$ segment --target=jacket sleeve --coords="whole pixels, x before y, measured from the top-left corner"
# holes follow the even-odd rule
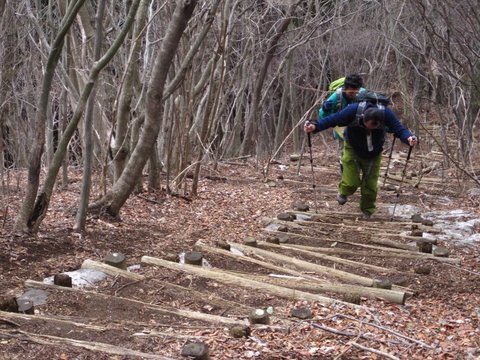
[[[390,109],[386,108],[385,111],[385,124],[389,131],[389,132],[393,133],[397,137],[403,142],[408,145],[408,138],[413,135],[412,134],[408,129],[403,126],[396,116]]]
[[[333,114],[317,120],[312,122],[315,126],[314,134],[320,131],[337,126],[348,126],[351,122],[355,120],[356,113],[358,105],[359,104],[355,103],[349,105],[342,110]]]
[[[319,111],[319,118],[321,119],[335,112],[337,103],[337,95],[335,91],[322,105],[322,106]]]

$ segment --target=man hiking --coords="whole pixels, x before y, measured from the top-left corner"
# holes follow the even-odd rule
[[[357,74],[350,74],[345,77],[342,84],[342,78],[335,81],[330,84],[329,89],[332,93],[322,105],[319,111],[319,117],[320,119],[342,110],[348,105],[354,102],[358,93],[365,90],[363,87],[363,79]],[[343,135],[344,128],[336,126],[333,131],[333,135],[337,142],[337,151],[339,156],[340,170],[340,174],[342,173],[343,169],[341,157],[342,157],[342,153],[344,140]]]
[[[352,103],[341,111],[321,119],[311,122],[307,121],[304,126],[304,131],[316,133],[337,126],[345,126],[344,136],[345,141],[342,159],[343,165],[343,170],[336,201],[341,205],[345,204],[350,196],[360,187],[361,194],[360,207],[365,219],[369,219],[374,212],[378,188],[378,181],[382,152],[386,134],[385,127],[403,142],[408,145],[413,146],[417,144],[417,138],[403,126],[391,110],[385,107],[380,108],[373,104],[368,104],[359,115],[358,110],[360,103]]]

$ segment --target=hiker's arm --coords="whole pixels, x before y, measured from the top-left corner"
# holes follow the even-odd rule
[[[390,109],[386,108],[385,111],[385,123],[391,133],[392,133],[397,137],[403,142],[408,145],[410,145],[409,140],[410,137],[414,136],[408,129],[404,127],[395,115]]]
[[[337,126],[346,126],[350,124],[355,118],[358,104],[351,104],[339,112],[335,113],[324,118],[319,119],[315,121],[310,121],[310,125],[311,124],[315,126],[314,130],[312,127],[305,126],[304,129],[307,132],[312,132],[316,133],[326,129],[331,128]]]
[[[335,110],[337,102],[337,95],[338,94],[334,93],[322,104],[322,106],[319,111],[319,118],[321,119],[333,113]]]

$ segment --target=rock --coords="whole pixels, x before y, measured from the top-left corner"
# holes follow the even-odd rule
[[[277,231],[282,232],[288,232],[288,227],[284,225],[280,225],[277,230]]]
[[[289,242],[289,235],[285,233],[279,233],[277,236],[278,239],[280,244],[287,243]]]
[[[185,264],[187,264],[201,266],[203,261],[203,257],[202,253],[196,251],[192,251],[190,252],[186,252],[185,255]]]
[[[21,299],[16,299],[16,301],[18,305],[18,313],[30,314],[34,314],[34,305],[32,301],[31,300]]]
[[[424,220],[421,215],[420,213],[413,214],[411,218],[412,222],[417,223],[422,223]]]
[[[179,260],[179,255],[173,253],[170,253],[166,254],[163,258],[164,260],[174,262],[178,262]]]
[[[3,296],[1,297],[0,298],[0,311],[13,312],[18,312],[18,305],[16,300],[15,297],[11,296]]]
[[[305,212],[309,211],[309,206],[303,202],[298,200],[292,204],[293,209],[297,211]]]
[[[437,246],[433,251],[433,255],[439,257],[449,257],[449,250],[447,248],[439,246]]]
[[[260,309],[256,309],[252,310],[249,316],[249,320],[251,324],[259,324],[268,325],[270,321],[269,316],[269,315],[266,310]]]
[[[184,345],[181,351],[181,356],[186,357],[191,357],[195,360],[208,360],[209,358],[209,350],[208,345],[202,342],[193,342],[195,343],[191,343]]]
[[[431,272],[431,267],[429,266],[421,265],[414,267],[414,271],[416,274],[425,275],[429,275]]]
[[[269,236],[266,238],[266,242],[278,245],[279,244],[280,244],[279,238],[276,236]]]
[[[408,282],[408,278],[406,276],[400,275],[397,275],[389,277],[389,281],[393,284],[400,286],[407,286]]]
[[[434,224],[435,223],[431,220],[425,219],[421,222],[423,224],[421,225],[428,226],[433,226]]]
[[[412,230],[411,232],[411,236],[418,237],[423,237],[423,231],[419,230]]]
[[[215,244],[217,248],[219,248],[225,250],[230,251],[231,247],[230,244],[229,244],[225,241],[217,241]]]
[[[392,287],[392,283],[390,280],[386,279],[375,279],[373,283],[373,287],[375,288],[386,289],[391,289]]]
[[[248,326],[243,326],[239,325],[231,328],[230,328],[229,332],[232,337],[237,338],[243,338],[243,337],[247,338],[250,336],[251,332],[251,328]]]
[[[120,253],[111,253],[107,255],[106,255],[104,259],[104,263],[114,267],[119,268],[125,270],[127,267],[126,259],[124,255]]]
[[[310,309],[303,307],[299,307],[301,308],[296,308],[292,309],[291,314],[292,316],[303,320],[312,318],[313,316],[313,315]]]
[[[348,293],[344,293],[346,294],[343,294],[343,299],[345,302],[352,303],[358,305],[361,303],[361,296],[357,294]]]
[[[301,156],[300,154],[291,154],[290,157],[290,161],[295,162],[300,160]]]
[[[247,237],[244,241],[244,245],[253,247],[257,247],[258,244],[257,243],[256,239],[252,237]]]
[[[285,213],[281,213],[277,215],[277,219],[279,220],[286,221],[294,221],[296,218],[297,217],[293,214]]]
[[[72,279],[69,275],[65,274],[57,274],[55,275],[54,276],[54,284],[59,286],[68,287],[72,288]]]
[[[432,249],[433,247],[432,243],[422,242],[417,242],[417,246],[420,252],[425,253],[432,253]]]

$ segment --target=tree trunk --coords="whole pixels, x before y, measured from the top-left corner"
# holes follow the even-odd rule
[[[42,190],[35,201],[34,206],[28,209],[29,211],[24,214],[25,218],[20,218],[22,222],[17,221],[17,228],[23,229],[29,232],[36,232],[46,214],[53,189],[58,172],[61,166],[70,140],[74,133],[83,114],[88,99],[100,72],[114,56],[122,44],[130,28],[133,23],[135,14],[140,0],[136,0],[132,4],[130,8],[129,14],[121,31],[114,42],[103,57],[94,64],[90,72],[89,79],[83,91],[74,114],[63,135],[58,144],[51,166],[48,171],[46,180]],[[36,181],[38,189],[38,178],[39,168],[38,171]]]
[[[92,160],[93,158],[93,139],[92,128],[96,94],[96,90],[94,85],[86,106],[84,125],[84,145],[83,149],[84,157],[84,166],[79,208],[76,217],[75,230],[80,231],[85,231],[85,225],[91,187]],[[94,52],[94,61],[98,61],[101,55],[101,51],[103,40],[103,21],[105,9],[105,0],[100,0],[98,4],[96,18],[96,26]]]
[[[65,37],[73,22],[77,14],[85,0],[80,0],[70,5],[60,25],[59,30],[52,45],[46,66],[41,89],[38,100],[38,109],[36,113],[35,126],[35,137],[33,140],[32,150],[29,157],[28,178],[26,193],[22,203],[21,208],[17,216],[15,226],[16,231],[29,231],[29,219],[33,211],[39,185],[39,178],[41,166],[41,161],[44,149],[46,120],[50,91],[56,67],[61,55]]]
[[[139,141],[121,176],[108,193],[93,206],[100,206],[106,209],[107,212],[113,216],[117,216],[121,208],[132,191],[137,177],[142,170],[154,146],[161,124],[159,120],[162,116],[163,100],[163,91],[168,71],[177,50],[182,35],[193,13],[198,0],[178,0],[172,19],[167,30],[153,68],[147,92],[145,124]]]
[[[145,26],[149,0],[142,0],[140,4],[132,37],[133,41],[126,68],[116,111],[115,141],[113,146],[114,154],[114,181],[117,181],[123,171],[129,152],[133,150],[129,148],[129,143],[127,139],[128,125],[131,114],[131,103],[135,89],[140,85],[138,81],[138,70],[141,58],[140,53],[143,40],[140,36]]]

